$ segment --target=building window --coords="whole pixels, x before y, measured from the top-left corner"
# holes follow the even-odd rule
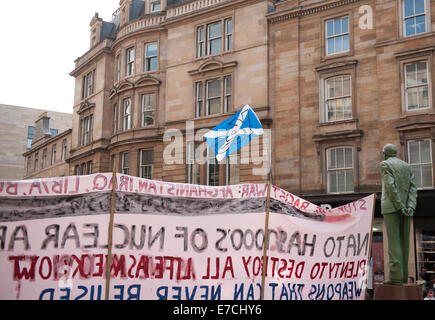
[[[349,19],[346,15],[345,17],[336,18],[325,22],[326,26],[326,54],[329,55],[349,51],[350,43],[349,23]]]
[[[30,155],[27,159],[26,175],[28,175],[26,176],[30,175],[31,171],[31,166],[32,162],[31,162],[32,160]]]
[[[152,173],[154,157],[154,154],[153,150],[140,150],[140,161],[139,176],[142,178],[148,179],[152,179]]]
[[[338,148],[332,148],[327,150],[327,184],[328,192],[330,193],[353,192],[354,190],[353,155],[353,149],[350,147],[340,147]]]
[[[151,43],[145,44],[145,62],[144,71],[153,71],[157,70],[158,49],[158,45],[157,42],[155,42]]]
[[[142,95],[142,127],[146,127],[155,125],[154,124],[155,115],[156,103],[156,94],[144,94],[146,95]]]
[[[123,121],[123,131],[130,130],[131,128],[131,98],[128,98],[123,100],[123,115],[122,113]]]
[[[66,159],[67,151],[67,141],[65,138],[62,143],[62,160],[65,160]]]
[[[89,144],[92,140],[92,135],[93,119],[93,115],[90,115],[81,119],[80,120],[80,142],[81,146]]]
[[[222,20],[218,21],[205,25],[197,27],[197,57],[202,57],[206,55],[212,55],[220,53],[224,50],[224,51],[228,51],[232,50],[232,38],[233,34],[232,27],[232,18]]]
[[[406,64],[405,65],[405,92],[406,110],[410,111],[429,108],[429,96],[428,73],[428,63],[425,61],[422,61]]]
[[[196,117],[200,117],[203,116],[204,112],[203,111],[203,84],[202,82],[198,82],[196,83],[195,84],[195,100],[196,112]]]
[[[50,129],[50,133],[52,137],[54,137],[58,135],[58,129]]]
[[[43,150],[42,161],[42,168],[43,170],[46,166],[47,156],[47,149],[45,149]]]
[[[161,11],[161,1],[159,0],[151,0],[150,5],[150,12],[152,13]]]
[[[134,74],[134,69],[135,53],[135,49],[134,47],[132,48],[127,49],[126,54],[126,76],[129,76]]]
[[[36,128],[32,126],[28,126],[28,130],[27,143],[27,150],[30,150],[31,148],[32,141],[34,137],[35,129]]]
[[[200,181],[200,167],[199,163],[195,160],[195,143],[191,141],[190,140],[187,144],[187,183],[192,184],[197,184],[197,185],[201,184]]]
[[[122,173],[125,174],[129,175],[130,171],[130,153],[127,152],[123,152],[121,155],[121,165]]]
[[[57,146],[56,144],[52,146],[52,152],[51,161],[51,165],[54,165],[56,161],[56,152]]]
[[[87,173],[88,175],[92,174],[93,170],[93,161],[89,161],[86,163]]]
[[[195,109],[196,117],[200,117],[204,115],[208,116],[218,114],[225,112],[229,112],[232,108],[232,76],[228,75],[220,78],[195,82]],[[204,103],[204,96],[205,98],[205,106]]]
[[[83,79],[82,92],[82,99],[84,99],[88,97],[94,93],[95,89],[95,70],[93,70],[85,75]]]
[[[226,19],[225,22],[225,51],[229,51],[232,50],[232,19]]]
[[[121,78],[121,55],[119,54],[116,58],[116,68],[115,73],[116,81],[119,81]]]
[[[112,132],[115,134],[118,130],[118,105],[116,104],[113,105],[112,116]]]
[[[433,177],[432,160],[431,141],[429,138],[428,140],[410,141],[408,143],[408,157],[415,179],[417,188],[433,188]]]
[[[232,77],[231,75],[229,76],[224,77],[224,106],[223,111],[228,113],[231,107],[232,95]]]
[[[403,0],[403,20],[404,36],[411,36],[417,34],[426,32],[427,29],[426,24],[426,0]]]
[[[207,148],[207,154],[206,175],[206,184],[209,186],[219,186],[220,184],[219,178],[220,178],[219,170],[220,168],[219,164],[217,161],[213,152],[210,148]]]
[[[351,81],[351,75],[344,75],[331,78],[325,80],[325,100],[324,104],[325,108],[325,114],[326,118],[325,121],[334,121],[350,119],[352,118],[352,104]]]
[[[34,164],[34,169],[35,173],[39,168],[38,167],[39,156],[39,152],[37,152],[35,153]]]

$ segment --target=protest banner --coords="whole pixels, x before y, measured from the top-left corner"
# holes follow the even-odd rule
[[[250,184],[213,187],[148,180],[125,175],[108,173],[76,177],[67,177],[0,183],[0,299],[83,300],[118,299],[173,300],[258,300],[262,297],[275,300],[363,299],[370,248],[374,195],[332,210],[326,210],[274,186],[266,184]],[[269,225],[265,233],[265,221]],[[112,183],[116,189],[112,194]]]

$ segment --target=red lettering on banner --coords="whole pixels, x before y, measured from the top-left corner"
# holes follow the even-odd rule
[[[8,182],[8,187],[7,185],[6,192],[10,195],[17,195],[18,191],[18,183],[14,183]]]

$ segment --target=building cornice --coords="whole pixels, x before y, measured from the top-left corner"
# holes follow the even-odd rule
[[[266,15],[269,23],[274,24],[293,19],[314,14],[339,7],[345,6],[351,4],[359,2],[361,0],[342,0],[338,1],[330,1],[325,3],[325,1],[320,1],[314,4],[306,5],[300,5],[280,11],[276,12]]]

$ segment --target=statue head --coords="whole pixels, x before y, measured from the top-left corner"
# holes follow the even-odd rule
[[[383,148],[383,155],[385,160],[391,157],[396,157],[397,155],[397,147],[393,144],[386,144]]]

